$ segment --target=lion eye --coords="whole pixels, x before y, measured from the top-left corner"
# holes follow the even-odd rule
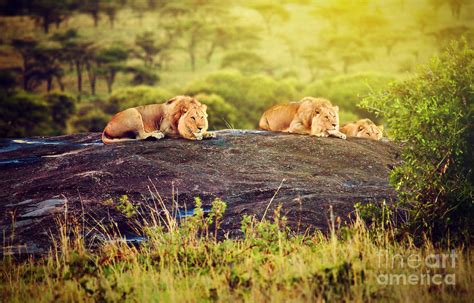
[[[196,120],[196,118],[194,116],[190,118],[194,119],[192,120]]]

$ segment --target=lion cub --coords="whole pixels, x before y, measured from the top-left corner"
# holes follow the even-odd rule
[[[374,122],[369,119],[362,119],[355,122],[347,123],[341,127],[341,132],[345,133],[348,137],[354,137],[367,138],[375,140],[381,140],[383,136],[383,126],[376,126]]]
[[[339,131],[339,118],[338,113],[339,107],[333,106],[329,100],[321,98],[305,97],[300,101],[276,105],[265,111],[260,120],[259,125],[260,129],[265,130],[285,132],[301,134],[308,134],[314,136],[323,137],[334,136],[345,140],[347,136]]]
[[[162,104],[152,104],[130,108],[116,114],[107,125],[102,134],[102,141],[107,144],[133,140],[150,138],[161,139],[166,136],[175,137],[180,137],[192,140],[201,140],[204,138],[215,137],[215,133],[207,132],[208,127],[207,112],[206,114],[207,107],[194,98],[187,96],[178,96],[169,100]]]

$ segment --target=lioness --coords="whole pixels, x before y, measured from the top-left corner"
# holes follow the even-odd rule
[[[162,104],[152,104],[130,108],[116,114],[107,125],[102,134],[102,141],[107,144],[133,140],[150,138],[161,139],[166,136],[175,137],[182,137],[191,140],[201,140],[204,138],[215,137],[215,133],[207,132],[208,127],[207,112],[206,114],[207,107],[194,98],[186,96],[178,96],[169,100]]]
[[[354,137],[367,138],[375,140],[381,140],[383,136],[383,126],[376,126],[374,122],[369,119],[362,119],[355,122],[347,123],[341,127],[340,131],[347,135],[347,136]]]
[[[346,140],[346,136],[339,131],[339,118],[338,113],[339,107],[333,106],[329,100],[321,98],[305,97],[300,101],[276,105],[265,111],[260,120],[259,125],[260,129],[273,131],[277,131],[302,134],[307,134],[320,137],[327,137],[330,135]]]

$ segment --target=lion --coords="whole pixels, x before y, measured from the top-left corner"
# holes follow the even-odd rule
[[[107,125],[102,134],[102,140],[105,144],[109,144],[140,139],[142,140],[150,138],[161,139],[167,136],[175,138],[180,137],[191,140],[201,140],[205,138],[215,137],[215,133],[207,132],[208,127],[207,112],[206,114],[207,106],[194,98],[187,96],[178,96],[160,104],[152,104],[130,108],[116,114]]]
[[[354,137],[367,138],[375,140],[381,140],[383,136],[383,126],[377,126],[374,122],[369,119],[362,119],[355,122],[351,122],[343,125],[340,131],[350,137]]]
[[[338,113],[339,109],[337,106],[333,106],[329,100],[322,98],[305,97],[301,101],[275,105],[264,112],[260,120],[259,125],[260,129],[264,130],[285,132],[301,134],[308,134],[312,136],[323,137],[334,136],[345,140],[347,136],[339,132],[339,117]]]

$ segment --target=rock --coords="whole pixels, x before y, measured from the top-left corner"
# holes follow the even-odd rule
[[[16,223],[14,240],[20,243],[34,243],[35,249],[48,246],[48,230],[55,230],[55,218],[67,212],[71,218],[92,229],[99,222],[117,221],[119,228],[126,230],[132,223],[113,205],[103,202],[112,198],[115,204],[120,196],[127,195],[132,203],[140,204],[142,213],[155,206],[150,196],[159,194],[168,208],[179,205],[178,216],[184,217],[192,213],[195,197],[201,197],[206,210],[214,198],[219,197],[228,204],[222,227],[232,236],[238,236],[241,218],[245,214],[254,214],[260,219],[272,199],[267,215],[271,216],[275,207],[280,203],[290,226],[299,231],[309,228],[327,229],[328,209],[332,204],[335,215],[345,218],[352,212],[354,203],[395,199],[395,194],[388,182],[389,170],[399,162],[399,150],[395,144],[355,138],[346,140],[256,131],[225,130],[217,132],[218,138],[200,141],[189,141],[181,139],[166,139],[158,141],[139,141],[105,146],[100,141],[100,133],[81,134],[30,140],[3,140],[0,144],[0,211],[3,215],[0,224],[8,237],[14,222],[29,219],[28,224]]]

